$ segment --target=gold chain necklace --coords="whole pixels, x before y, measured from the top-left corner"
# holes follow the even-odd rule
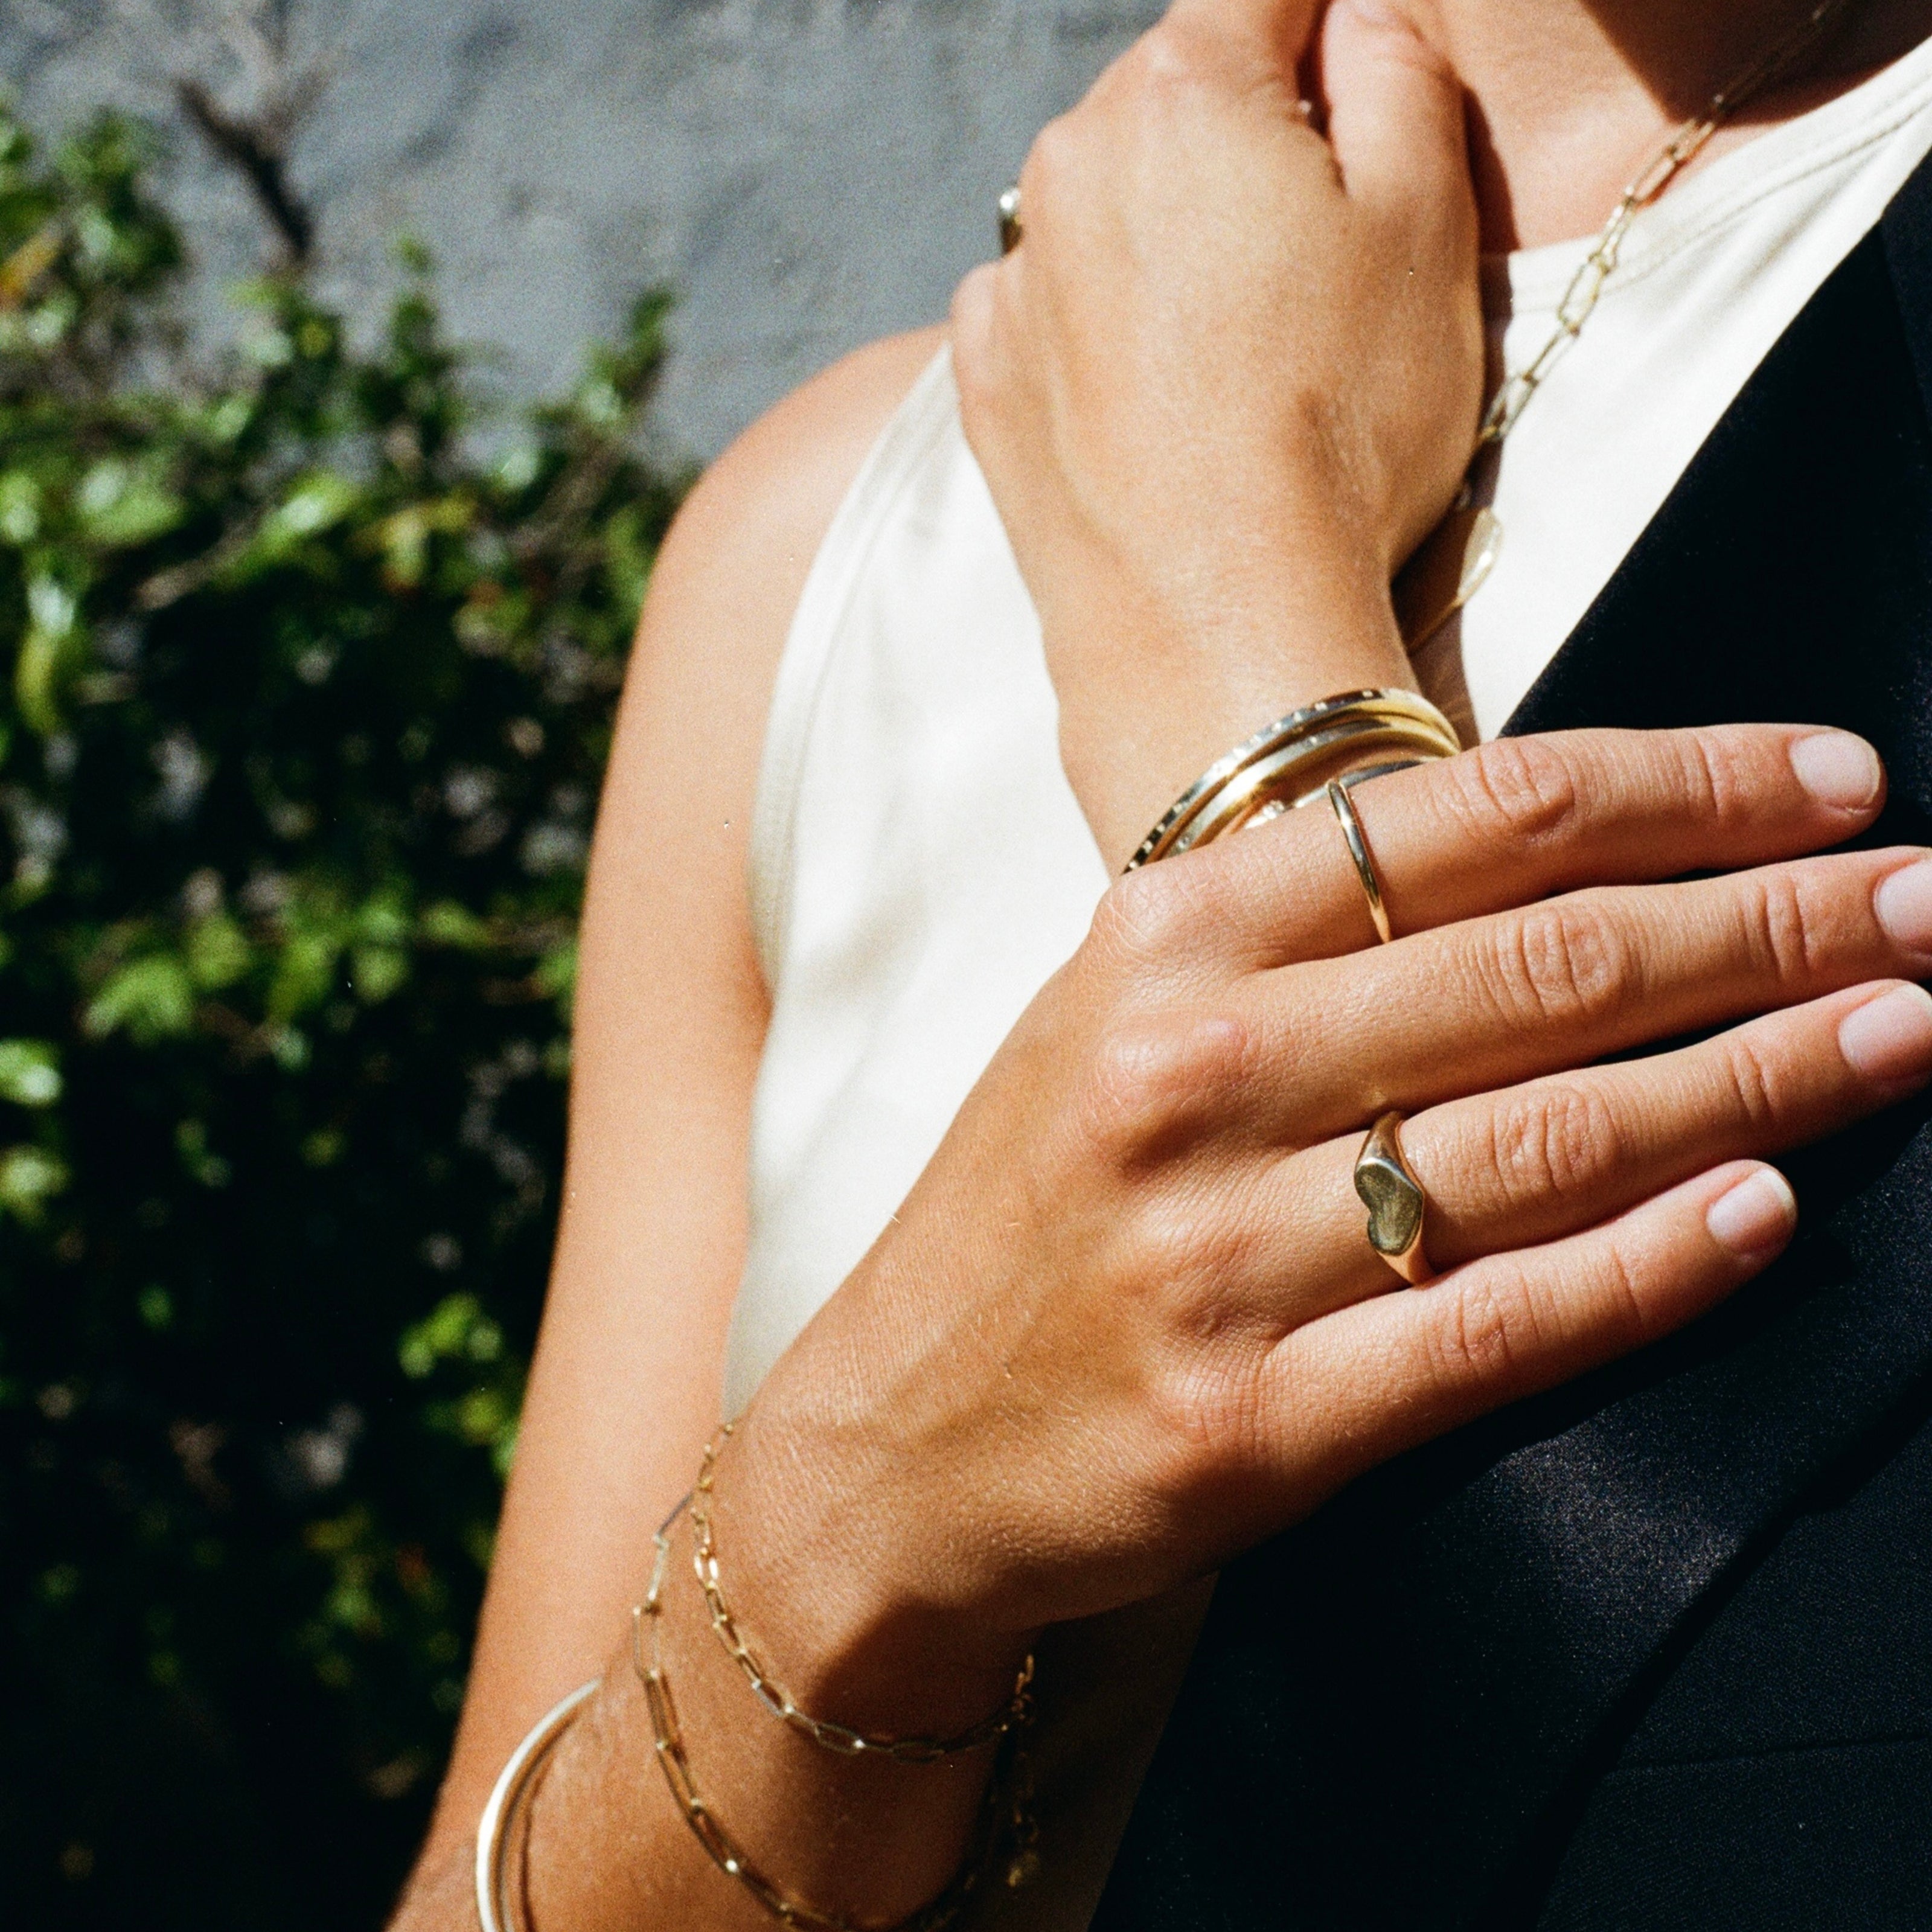
[[[1474,501],[1473,476],[1478,463],[1506,439],[1556,362],[1577,338],[1618,264],[1624,242],[1639,212],[1656,201],[1722,126],[1763,89],[1787,76],[1816,52],[1851,5],[1852,0],[1816,0],[1802,20],[1718,91],[1701,112],[1681,125],[1627,185],[1558,304],[1552,334],[1532,360],[1505,379],[1486,409],[1458,500],[1400,574],[1396,586],[1396,614],[1406,644],[1413,652],[1469,600],[1493,568],[1502,542],[1502,526],[1492,510]]]

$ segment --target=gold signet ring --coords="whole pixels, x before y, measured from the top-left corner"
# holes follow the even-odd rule
[[[1371,1247],[1409,1286],[1420,1286],[1433,1274],[1423,1247],[1427,1197],[1408,1169],[1401,1144],[1402,1114],[1392,1110],[1380,1117],[1370,1130],[1354,1166],[1354,1182],[1358,1193],[1370,1210],[1366,1234]]]
[[[1330,780],[1326,786],[1326,794],[1341,828],[1350,855],[1365,894],[1370,916],[1380,943],[1389,944],[1393,935],[1382,886],[1362,826],[1346,782]]]
[[[1023,232],[1021,214],[1022,191],[1017,184],[1008,187],[999,196],[997,206],[999,242],[1002,256],[1011,254],[1020,244]]]

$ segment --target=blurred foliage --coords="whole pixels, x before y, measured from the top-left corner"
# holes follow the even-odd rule
[[[624,650],[677,486],[638,453],[660,356],[663,301],[651,297],[564,401],[485,418],[463,360],[443,340],[422,259],[372,346],[290,279],[250,286],[242,348],[204,367],[172,316],[182,242],[146,189],[144,136],[104,118],[47,159],[0,117],[0,1563],[9,1722],[0,1789],[0,1898],[15,1924],[293,1928],[376,1924],[419,1834],[451,1730],[548,1259],[558,1189],[575,914]]]

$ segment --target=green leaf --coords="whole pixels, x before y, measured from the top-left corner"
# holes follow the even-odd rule
[[[458,903],[442,900],[425,908],[419,916],[417,928],[424,944],[472,951],[482,950],[490,945],[490,932],[487,922]]]
[[[350,980],[358,999],[373,1005],[388,999],[404,984],[409,976],[409,956],[398,947],[362,945],[353,949],[350,958]]]
[[[18,548],[31,544],[39,534],[41,525],[41,490],[38,480],[29,472],[15,470],[0,476],[0,536]]]
[[[363,943],[375,946],[394,947],[406,945],[410,936],[410,922],[400,898],[393,892],[382,892],[372,896],[359,908],[354,921],[355,936]]]
[[[123,121],[91,124],[49,163],[0,107],[0,1406],[32,1453],[13,1479],[60,1504],[10,1510],[0,1610],[44,1674],[51,1625],[81,1710],[116,1711],[142,1762],[184,1696],[225,1736],[266,1696],[292,1714],[286,1753],[334,1818],[352,1904],[393,1888],[393,1768],[445,1755],[521,1399],[527,1346],[561,1173],[579,866],[532,859],[578,831],[606,762],[626,640],[683,479],[646,461],[638,435],[663,357],[662,298],[652,297],[564,394],[528,410],[505,404],[446,337],[422,259],[387,314],[346,320],[290,267],[257,280],[240,328],[211,330],[184,289],[181,238],[146,191],[147,140]],[[131,1856],[109,1820],[80,1823],[106,1871]],[[488,772],[496,794],[473,811],[452,775]],[[260,1892],[261,1854],[238,1838],[238,1884]],[[216,1766],[210,1802],[232,1810],[237,1772]],[[229,1492],[272,1474],[285,1508]],[[119,1696],[147,1669],[165,1696]],[[348,1454],[366,1417],[382,1453]]]
[[[341,944],[333,932],[310,930],[292,934],[284,944],[279,954],[268,994],[268,1010],[272,1017],[284,1022],[321,1004],[334,989]]]
[[[611,594],[627,630],[634,625],[647,589],[654,558],[654,548],[646,536],[641,506],[632,503],[622,507],[612,515],[604,533],[604,571]]]
[[[194,1020],[194,988],[184,962],[172,955],[157,953],[128,962],[112,974],[83,1011],[82,1026],[88,1034],[98,1039],[124,1029],[137,1045],[146,1046],[189,1032]]]
[[[176,1145],[185,1171],[201,1186],[214,1190],[225,1186],[232,1176],[230,1162],[209,1150],[206,1123],[192,1118],[179,1122],[176,1130]]]
[[[484,1318],[475,1295],[461,1292],[446,1297],[421,1322],[406,1330],[399,1343],[398,1359],[405,1373],[418,1380],[429,1376],[439,1362],[466,1354],[472,1330]]]
[[[308,1036],[299,1029],[284,1024],[274,1029],[269,1036],[272,1054],[277,1064],[286,1073],[302,1072],[310,1063],[312,1051]]]
[[[266,520],[242,554],[237,570],[244,576],[258,568],[285,561],[304,544],[332,530],[357,509],[361,494],[350,481],[329,470],[316,470],[304,476],[290,488],[280,504]]]
[[[190,976],[196,986],[208,992],[226,988],[245,976],[254,962],[254,952],[238,925],[225,912],[218,911],[194,922],[187,930],[187,961]]]
[[[55,578],[38,573],[28,581],[27,597],[30,621],[15,662],[15,698],[22,718],[41,737],[50,736],[60,728],[57,689],[62,671],[72,664],[77,653],[76,599],[66,586]]]
[[[574,992],[578,960],[578,942],[574,937],[551,950],[541,960],[533,976],[539,992],[567,1005]]]
[[[0,1040],[0,1098],[20,1106],[38,1108],[51,1106],[60,1098],[63,1087],[56,1048],[45,1042],[21,1039]]]
[[[76,506],[86,533],[109,548],[132,548],[146,543],[175,528],[185,517],[187,506],[178,496],[123,460],[112,458],[95,464],[85,476],[76,494]]]
[[[63,655],[64,640],[39,628],[30,628],[22,641],[15,666],[14,697],[22,720],[40,737],[50,736],[59,728],[60,719],[55,690]]]
[[[67,1186],[70,1177],[68,1168],[59,1159],[36,1146],[22,1144],[0,1151],[0,1209],[31,1226],[40,1220],[46,1200]]]

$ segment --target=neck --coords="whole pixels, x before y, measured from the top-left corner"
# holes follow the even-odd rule
[[[1472,142],[1485,249],[1498,251],[1587,234],[1600,224],[1626,182],[1676,125],[1702,110],[1714,93],[1803,19],[1810,0],[1396,0],[1462,80],[1470,99]],[[1818,106],[1889,63],[1932,32],[1932,0],[1855,0],[1846,17],[1802,70],[1758,98],[1710,144],[1702,164],[1772,124]]]

